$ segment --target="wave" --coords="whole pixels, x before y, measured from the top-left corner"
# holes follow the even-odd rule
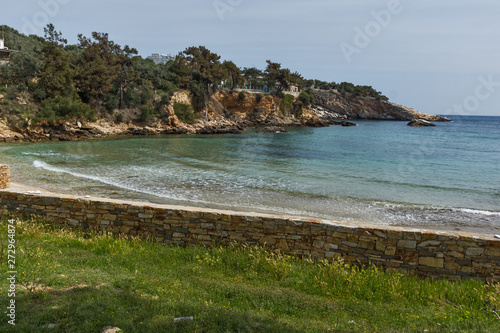
[[[45,156],[60,156],[64,155],[60,153],[56,153],[54,152],[49,151],[47,152],[42,152],[44,153],[36,152],[21,152],[22,155],[28,155],[44,157]]]
[[[498,212],[483,210],[472,209],[464,208],[460,208],[458,209],[452,209],[455,211],[472,214],[478,215],[495,216],[499,216],[500,218],[500,212]]]
[[[76,155],[64,153],[58,153],[50,151],[46,152],[21,152],[21,155],[29,156],[42,157],[58,157],[67,159],[67,158],[80,160],[86,158],[83,156]]]
[[[261,203],[254,205],[248,202],[243,202],[223,203],[216,201],[205,200],[176,193],[169,191],[167,195],[165,192],[146,189],[133,186],[114,181],[104,177],[93,176],[72,171],[63,168],[50,165],[42,161],[33,161],[33,165],[38,168],[42,168],[49,171],[68,174],[75,177],[87,179],[122,189],[148,195],[153,197],[172,200],[183,203],[183,205],[190,206],[198,205],[204,207],[208,207],[216,209],[225,209],[243,211],[255,211],[272,214],[282,214],[294,216],[309,216],[319,218],[328,218],[322,214],[318,214],[312,211],[299,209],[288,207],[285,208],[272,205],[264,205]],[[162,203],[166,202],[156,200],[150,198],[153,202]]]
[[[412,183],[404,182],[400,182],[392,180],[365,179],[366,182],[371,183],[375,183],[391,185],[420,189],[438,190],[456,192],[461,192],[474,193],[483,194],[485,193],[484,189],[465,188],[445,186],[439,185],[431,185]]]
[[[163,195],[156,192],[150,191],[144,189],[140,189],[132,186],[113,181],[105,177],[93,176],[72,171],[67,170],[63,168],[53,166],[46,163],[42,161],[36,160],[33,162],[33,166],[37,168],[41,168],[50,171],[60,173],[64,173],[78,178],[82,178],[98,182],[123,189],[141,193],[145,194],[177,200],[187,200],[186,198],[182,198]],[[196,200],[189,199],[189,200],[196,201]]]
[[[54,172],[68,174],[75,177],[87,179],[126,190],[161,198],[184,202],[188,205],[190,205],[194,203],[209,206],[214,206],[223,207],[220,209],[234,209],[236,208],[246,210],[260,210],[269,213],[277,213],[291,215],[308,216],[314,213],[295,209],[288,209],[279,207],[263,206],[256,207],[251,205],[243,205],[239,204],[233,205],[223,204],[219,202],[213,202],[185,196],[176,193],[174,196],[170,191],[170,194],[161,193],[142,188],[138,188],[107,179],[106,177],[93,176],[72,171],[63,168],[50,165],[42,161],[36,160],[32,163],[34,167],[43,169]]]

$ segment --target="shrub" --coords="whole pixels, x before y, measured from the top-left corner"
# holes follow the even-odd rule
[[[301,103],[302,101],[302,104],[307,106],[310,105],[315,104],[315,100],[313,92],[314,91],[310,88],[300,93],[298,98]]]
[[[206,97],[206,93],[202,86],[198,83],[194,81],[192,81],[189,89],[192,95],[192,104],[195,111],[200,111],[204,109],[205,105]]]
[[[152,111],[149,105],[144,105],[140,107],[140,115],[139,119],[141,122],[145,122],[149,121],[152,117]]]
[[[40,110],[35,117],[35,121],[55,121],[78,118],[84,119],[92,121],[95,120],[95,112],[91,109],[89,105],[85,104],[80,100],[63,97],[57,97],[44,100],[41,105]]]
[[[119,107],[119,97],[113,94],[110,94],[105,97],[104,104],[107,111],[110,112]]]
[[[115,115],[115,123],[122,123],[124,119],[124,115],[120,113],[119,113]]]
[[[246,95],[242,90],[238,95],[238,99],[241,101],[245,100],[246,96]]]
[[[260,103],[263,97],[263,95],[259,93],[257,94],[256,95],[256,102],[259,103]]]
[[[185,123],[191,123],[196,117],[192,110],[191,106],[186,104],[180,103],[175,103],[174,106],[174,111],[179,120],[183,121]]]
[[[286,94],[283,99],[283,103],[288,106],[292,106],[293,100],[294,100],[294,96],[290,94]]]

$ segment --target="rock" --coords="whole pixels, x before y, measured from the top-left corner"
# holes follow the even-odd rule
[[[257,130],[257,132],[262,133],[276,133],[280,132],[284,133],[288,132],[286,129],[286,128],[279,126],[267,126]]]
[[[189,321],[193,321],[194,319],[194,317],[192,316],[188,316],[190,317],[182,317],[174,318],[174,322]]]
[[[436,126],[436,125],[426,120],[422,119],[415,119],[411,121],[406,125],[413,127],[423,127],[432,126]]]
[[[27,100],[22,97],[16,97],[18,104],[22,105],[26,105],[28,102]]]
[[[41,328],[48,329],[53,329],[57,327],[58,325],[54,323],[49,323],[49,324],[41,326]]]
[[[346,115],[342,115],[331,110],[327,109],[322,106],[318,105],[313,105],[315,106],[311,106],[311,111],[315,113],[317,115],[322,119],[329,121],[331,121],[341,119],[346,119],[347,117]]]
[[[329,126],[329,122],[325,120],[315,116],[310,118],[305,122],[306,127],[307,126],[314,127],[325,127]]]
[[[101,333],[115,333],[123,331],[121,329],[117,327],[107,326],[102,329]]]
[[[370,97],[359,96],[352,94],[344,94],[340,93],[336,90],[323,90],[315,89],[314,94],[316,105],[311,110],[323,119],[329,119],[343,117],[350,119],[396,120],[405,120],[409,121],[415,119],[424,119],[430,121],[451,121],[449,119],[436,115],[422,113],[410,108],[383,100]]]
[[[351,122],[345,121],[333,121],[329,124],[335,125],[348,126],[357,126],[357,124]]]

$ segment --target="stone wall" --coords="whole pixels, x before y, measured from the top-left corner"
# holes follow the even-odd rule
[[[61,223],[67,223],[84,227],[98,227],[117,233],[136,236],[149,236],[170,244],[211,244],[218,242],[225,244],[233,242],[264,245],[293,255],[340,259],[350,262],[374,263],[388,269],[432,277],[443,277],[454,280],[465,278],[477,278],[485,281],[500,280],[500,241],[486,235],[481,237],[462,234],[451,234],[358,224],[347,224],[322,220],[278,217],[264,214],[244,213],[138,203],[95,198],[88,198],[49,194],[39,195],[0,190],[0,208],[5,208],[15,215],[26,214],[36,214]]]
[[[5,189],[10,187],[10,167],[7,165],[0,165],[0,189]]]

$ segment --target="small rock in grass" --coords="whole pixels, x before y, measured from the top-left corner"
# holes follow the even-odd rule
[[[186,321],[190,321],[194,320],[194,317],[192,316],[188,316],[190,317],[182,317],[174,318],[174,322]]]

